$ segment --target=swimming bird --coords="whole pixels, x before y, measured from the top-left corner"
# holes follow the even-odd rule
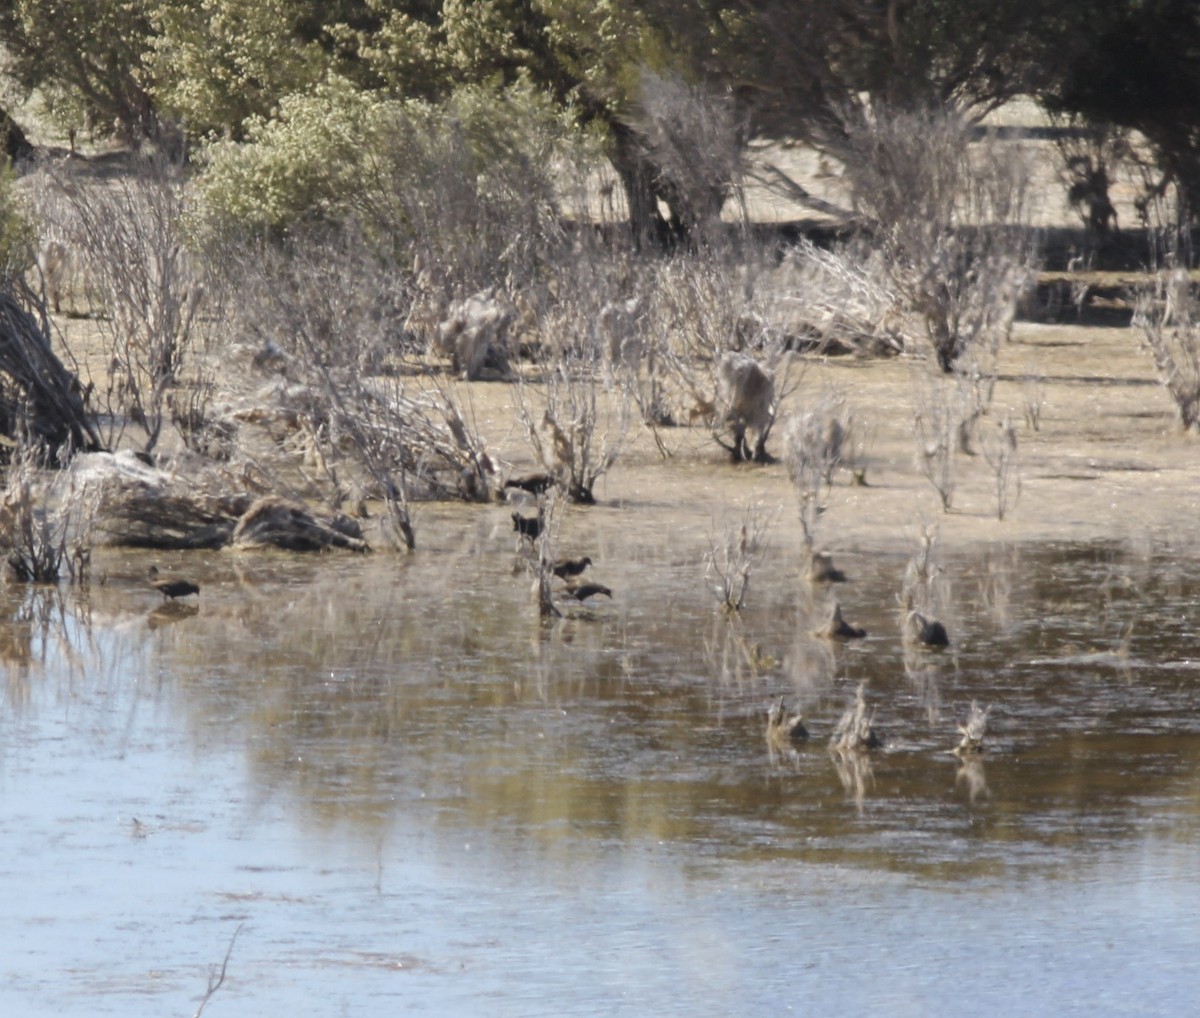
[[[825,552],[812,553],[809,565],[809,579],[811,583],[828,584],[846,582],[846,574],[834,566],[832,556]]]
[[[541,532],[541,520],[537,517],[533,517],[529,518],[523,517],[517,512],[512,512],[513,529],[522,536],[534,540],[538,538]]]
[[[151,586],[164,595],[164,599],[173,599],[199,593],[200,589],[198,585],[189,580],[177,578],[173,579],[159,576],[159,571],[155,565],[151,565],[148,570],[147,576]]]
[[[503,487],[507,489],[512,488],[522,490],[530,494],[539,495],[544,493],[550,487],[556,483],[556,479],[553,475],[546,473],[535,473],[518,477],[512,477],[505,481]]]
[[[602,595],[611,598],[612,594],[610,588],[598,583],[583,583],[566,586],[566,593],[582,602],[594,596]]]
[[[784,697],[781,696],[777,702],[771,704],[767,713],[766,739],[773,748],[787,749],[807,739],[810,735],[803,723],[802,715],[798,713],[790,717],[786,716]]]
[[[551,569],[554,575],[563,579],[580,575],[586,568],[592,564],[590,557],[585,556],[575,559],[561,559],[554,562]]]
[[[946,628],[940,621],[928,618],[912,609],[906,616],[904,636],[905,640],[911,642],[916,642],[928,647],[949,647],[949,640]]]
[[[867,634],[865,629],[851,625],[844,620],[839,602],[834,602],[830,618],[824,627],[817,631],[815,635],[830,639],[845,641],[864,638]]]
[[[966,722],[958,726],[958,730],[963,737],[954,751],[957,756],[970,756],[977,755],[983,752],[983,740],[986,734],[987,724],[987,717],[991,707],[980,710],[976,702],[972,701],[969,715]]]

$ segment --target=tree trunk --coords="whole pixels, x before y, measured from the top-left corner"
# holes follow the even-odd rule
[[[0,134],[3,138],[4,150],[10,162],[15,163],[28,159],[33,153],[33,147],[22,130],[12,119],[6,110],[0,107]]]
[[[661,194],[660,171],[649,159],[636,133],[626,125],[614,120],[608,124],[613,143],[610,158],[623,186],[629,211],[629,224],[635,249],[641,250],[648,245],[658,248],[665,248],[680,237],[684,227],[674,218],[667,220],[658,209]]]

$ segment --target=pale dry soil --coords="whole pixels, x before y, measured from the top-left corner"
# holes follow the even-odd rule
[[[627,536],[664,526],[693,528],[701,541],[722,521],[755,508],[769,521],[772,543],[800,546],[796,494],[782,462],[786,421],[831,393],[844,395],[855,421],[854,441],[865,452],[866,486],[854,485],[848,470],[839,471],[817,530],[817,547],[827,550],[908,550],[919,528],[937,523],[943,549],[992,541],[1148,541],[1190,547],[1200,530],[1194,472],[1196,436],[1183,432],[1172,400],[1160,382],[1139,329],[1131,327],[1089,327],[1019,323],[1000,355],[1000,375],[989,414],[979,422],[973,455],[955,454],[952,510],[944,513],[938,493],[919,468],[913,418],[931,366],[922,359],[863,360],[850,357],[796,359],[787,371],[792,390],[784,399],[767,449],[782,460],[772,465],[733,465],[703,424],[656,429],[658,439],[633,415],[616,464],[595,486],[599,508],[624,509],[617,520],[579,506],[568,508],[563,535],[613,527]],[[484,437],[489,451],[507,473],[539,469],[519,417],[517,388],[505,382],[456,383],[443,381],[460,400],[466,420]],[[1018,449],[1008,486],[1005,519],[998,519],[997,476],[982,449],[1006,414],[1017,425]],[[63,319],[66,345],[85,352],[93,347],[93,322]],[[462,506],[464,517],[475,516],[478,506]]]
[[[950,512],[943,512],[939,495],[918,468],[914,418],[918,379],[929,367],[917,360],[868,361],[845,358],[806,361],[791,373],[800,383],[784,403],[768,449],[781,455],[785,420],[831,390],[846,395],[867,453],[866,487],[854,486],[847,471],[838,473],[828,505],[818,524],[817,545],[830,551],[908,548],[918,527],[937,523],[944,548],[993,541],[1155,541],[1190,547],[1200,529],[1195,478],[1195,437],[1184,432],[1138,330],[1019,324],[1001,355],[1001,373],[990,413],[981,421],[976,449],[1007,412],[1018,427],[1018,449],[1005,520],[997,519],[997,474],[983,455],[956,455],[954,495]],[[647,428],[634,425],[627,448],[595,492],[600,503],[626,508],[619,527],[628,530],[690,524],[711,529],[712,521],[756,506],[775,515],[771,542],[799,541],[796,495],[783,464],[734,466],[702,427],[658,429],[670,456],[662,456]],[[487,436],[490,448],[519,469],[533,468],[507,385],[492,383],[469,386],[476,426]],[[571,510],[567,529],[585,511]],[[1036,429],[1027,411],[1031,405],[1038,411]]]

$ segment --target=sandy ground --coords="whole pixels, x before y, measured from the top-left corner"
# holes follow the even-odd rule
[[[848,472],[839,473],[816,539],[825,547],[908,547],[915,527],[938,522],[944,545],[984,541],[1147,541],[1190,549],[1200,530],[1194,469],[1196,437],[1183,432],[1138,328],[1018,323],[1000,358],[1000,375],[990,416],[980,423],[985,433],[1007,415],[1017,424],[1018,451],[1005,520],[997,520],[996,474],[982,455],[956,457],[952,510],[944,513],[938,494],[917,468],[914,428],[915,381],[927,367],[907,360],[871,361],[842,358],[805,362],[800,384],[783,405],[769,449],[781,454],[785,420],[831,389],[844,395],[853,411],[866,452],[866,487],[851,486]],[[783,466],[732,465],[703,426],[659,430],[658,437],[670,455],[664,456],[649,430],[635,425],[612,470],[595,488],[601,504],[640,509],[639,519],[711,527],[713,517],[756,505],[794,520],[797,499]],[[536,467],[518,418],[513,386],[494,382],[464,386],[468,421],[485,436],[491,453],[517,470]],[[838,178],[811,151],[777,146],[771,157],[819,196],[842,202]],[[1023,138],[1048,203],[1038,221],[1068,226],[1074,218],[1062,200],[1050,141]],[[777,206],[765,192],[748,195],[753,219],[768,221],[795,217],[796,206]],[[67,347],[83,352],[94,323],[62,317],[59,321]],[[997,118],[1001,126],[1045,124],[1038,111],[1017,105]],[[1124,213],[1129,195],[1119,188],[1113,196]]]
[[[1200,536],[1195,463],[1197,438],[1184,432],[1137,328],[1018,324],[1000,356],[1000,377],[989,416],[980,421],[977,447],[1007,414],[1017,426],[1018,445],[1005,520],[997,519],[997,474],[983,455],[955,455],[952,511],[943,512],[938,492],[919,470],[913,420],[920,378],[929,371],[924,362],[909,360],[810,359],[791,372],[800,382],[783,403],[768,449],[781,455],[786,421],[829,391],[845,395],[865,452],[867,487],[853,485],[848,470],[839,472],[817,533],[818,547],[908,548],[918,527],[937,522],[944,547],[976,541],[1148,541],[1188,549]],[[658,429],[665,456],[648,428],[634,421],[614,467],[595,487],[600,504],[639,510],[639,525],[691,525],[710,531],[713,519],[758,507],[791,524],[798,502],[784,465],[733,465],[703,425]],[[459,384],[468,420],[484,436],[490,452],[515,472],[538,468],[518,415],[516,387],[505,382]],[[93,326],[88,321],[63,321],[70,345]]]
[[[1004,348],[991,412],[979,425],[983,435],[1008,414],[1017,426],[1018,446],[1005,519],[997,519],[997,474],[983,455],[955,456],[955,489],[950,512],[944,512],[937,491],[918,469],[913,420],[918,377],[929,369],[922,363],[902,360],[870,361],[841,358],[807,362],[798,388],[786,399],[768,449],[781,453],[785,419],[829,389],[845,394],[866,445],[867,487],[855,486],[846,470],[837,475],[827,510],[818,524],[817,545],[831,548],[908,548],[918,527],[937,523],[944,547],[976,542],[1060,541],[1071,542],[1105,540],[1176,545],[1186,554],[1200,533],[1195,476],[1196,438],[1183,432],[1138,329],[1017,324],[1012,341]],[[794,519],[798,500],[783,465],[733,465],[701,426],[658,430],[670,456],[663,457],[646,427],[636,427],[612,471],[596,487],[600,503],[651,512],[660,525],[711,525],[712,517],[734,514],[756,505],[786,523]],[[520,470],[534,466],[512,408],[510,387],[494,383],[471,386],[476,422],[494,452]],[[1037,428],[1026,411],[1036,409]]]

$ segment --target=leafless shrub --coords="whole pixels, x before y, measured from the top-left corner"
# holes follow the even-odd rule
[[[831,249],[818,248],[807,240],[790,250],[778,268],[755,275],[747,310],[761,322],[760,333],[768,348],[782,348],[818,354],[851,354],[861,356],[890,356],[906,351],[905,331],[900,314],[900,303],[879,253],[862,244],[844,244]]]
[[[1190,430],[1200,425],[1200,303],[1188,273],[1183,267],[1157,273],[1153,288],[1147,288],[1139,294],[1135,321],[1141,328],[1154,359],[1160,380],[1175,403],[1183,429]]]
[[[956,453],[960,447],[962,416],[956,405],[959,394],[957,387],[915,366],[913,373],[915,407],[914,418],[914,434],[916,441],[916,466],[938,493],[944,512],[950,510],[956,485]]]
[[[991,708],[980,709],[977,702],[973,700],[970,706],[970,710],[966,721],[958,725],[958,730],[962,738],[954,751],[956,755],[963,756],[977,755],[983,752],[988,718]]]
[[[770,521],[761,507],[748,506],[740,519],[726,520],[719,528],[716,522],[710,540],[710,550],[707,556],[706,576],[716,581],[713,588],[724,611],[734,614],[741,611],[749,589],[751,574],[761,558]]]
[[[926,524],[919,529],[916,545],[906,565],[902,587],[901,602],[917,606],[930,611],[936,611],[942,602],[942,579],[944,572],[940,559],[939,530],[936,524]]]
[[[1019,498],[1021,487],[1018,466],[1018,442],[1016,429],[1008,413],[996,424],[995,428],[986,430],[981,443],[983,454],[992,470],[994,477],[998,520],[1004,520],[1010,507]]]
[[[844,395],[831,389],[820,392],[807,410],[790,418],[785,428],[784,459],[789,475],[798,497],[799,518],[805,547],[810,551],[814,547],[816,527],[820,516],[826,509],[835,471],[843,461],[853,430],[852,415]]]
[[[307,449],[325,482],[326,496],[335,506],[363,475],[383,502],[404,544],[411,548],[413,541],[409,503],[410,493],[487,499],[493,464],[452,391],[434,377],[417,375],[406,362],[402,326],[412,291],[351,235],[300,238],[284,248],[245,248],[230,278],[237,282],[236,324],[257,350],[279,350],[282,371],[272,383],[280,411],[306,441]]]
[[[543,469],[558,479],[573,503],[589,504],[595,501],[594,485],[615,464],[629,432],[632,396],[628,388],[621,385],[594,326],[599,310],[592,295],[581,294],[549,304],[537,318],[541,332],[558,337],[557,353],[547,358],[541,376],[520,376],[517,388],[517,409],[535,457]]]
[[[662,365],[663,339],[661,332],[655,328],[648,297],[643,295],[608,301],[600,309],[596,325],[598,340],[607,357],[609,369],[634,400],[644,422],[652,428],[674,425],[675,419],[668,399]]]
[[[957,413],[956,429],[958,450],[967,455],[975,455],[974,444],[979,423],[991,407],[998,375],[998,348],[989,345],[975,344],[957,361],[952,372],[956,391],[954,403]]]
[[[193,1014],[193,1018],[200,1018],[211,999],[224,983],[228,966],[237,938],[241,931],[244,924],[239,923],[231,937],[225,954],[220,966],[212,965],[209,970],[206,990]]]
[[[554,603],[553,592],[553,568],[564,503],[562,496],[555,488],[550,488],[538,498],[538,536],[531,542],[518,538],[518,552],[524,559],[528,571],[534,578],[533,590],[540,618],[558,618],[563,614]]]
[[[177,383],[204,318],[198,313],[207,294],[185,245],[186,186],[180,169],[162,161],[145,160],[130,174],[105,184],[64,173],[45,176],[41,202],[43,215],[81,263],[92,303],[104,310],[95,322],[106,338],[108,362],[105,390],[96,393],[110,416],[111,442],[120,437],[127,420],[138,424],[145,436],[143,450],[151,451],[161,436],[167,392]]]
[[[8,575],[19,582],[56,584],[65,575],[72,582],[87,583],[91,555],[91,503],[77,492],[68,473],[45,474],[36,466],[44,456],[27,446],[19,451],[10,464],[0,509],[0,549],[5,555]]]
[[[763,272],[763,253],[745,250],[738,261],[731,252],[706,250],[693,256],[675,258],[651,267],[650,291],[653,295],[649,327],[665,338],[659,349],[663,378],[682,402],[683,416],[690,421],[702,419],[713,428],[714,439],[729,450],[728,430],[720,403],[720,369],[723,362],[733,365],[738,355],[756,361],[763,373],[773,376],[776,401],[783,399],[793,384],[780,376],[785,354],[785,336],[766,330],[762,304],[755,301],[755,279]]]
[[[980,361],[990,359],[1011,330],[1018,300],[1030,281],[1036,255],[1029,241],[1030,189],[1028,170],[1017,148],[1004,148],[994,139],[971,145],[971,125],[958,114],[941,112],[896,114],[881,110],[869,124],[850,128],[850,143],[855,156],[846,164],[846,177],[858,209],[872,221],[875,236],[881,242],[894,288],[923,320],[928,341],[941,371],[949,373],[971,356]]]
[[[860,683],[857,688],[854,702],[842,715],[831,736],[830,749],[843,754],[865,751],[879,747],[883,744],[873,726],[875,713],[873,708],[868,712],[865,696],[865,683]]]
[[[1087,300],[1091,287],[1090,276],[1094,259],[1094,254],[1082,255],[1073,253],[1067,264],[1068,272],[1072,274],[1070,280],[1070,291],[1071,301],[1076,310],[1076,319],[1081,318],[1083,307]]]
[[[1022,393],[1024,418],[1027,425],[1032,431],[1039,431],[1042,412],[1044,406],[1046,390],[1045,377],[1039,374],[1027,373],[1024,378]]]
[[[198,377],[194,381],[167,394],[166,403],[172,424],[187,449],[209,459],[220,461],[230,461],[236,449],[238,434],[238,422],[228,413],[218,413],[213,405],[218,391],[217,381],[210,377]]]
[[[713,423],[717,410],[717,367],[723,355],[735,346],[745,289],[744,281],[728,259],[711,255],[670,259],[652,267],[651,287],[655,297],[653,309],[655,326],[668,340],[662,350],[664,372],[681,395],[689,421],[701,418]]]
[[[925,679],[931,678],[909,653],[910,649],[943,648],[951,645],[947,626],[943,621],[950,599],[949,587],[940,559],[938,543],[939,533],[936,525],[925,525],[919,531],[917,543],[907,563],[898,600],[900,612],[900,631],[906,649],[905,668],[910,677]],[[937,690],[927,689],[930,694],[935,694]]]

